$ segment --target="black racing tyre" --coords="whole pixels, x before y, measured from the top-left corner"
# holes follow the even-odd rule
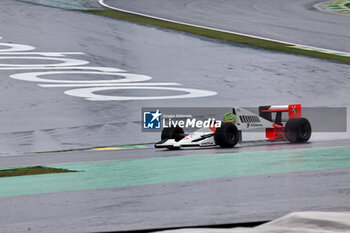
[[[161,140],[171,139],[175,139],[175,141],[179,141],[185,137],[184,131],[181,127],[177,126],[175,127],[171,127],[163,128],[161,135]]]
[[[214,136],[215,143],[221,147],[225,148],[229,148],[233,147],[238,143],[239,139],[239,132],[235,124],[231,123],[222,123],[221,127],[216,128],[216,130]]]
[[[168,126],[167,128],[163,128],[161,135],[161,140],[165,140],[170,139],[170,135],[173,129],[173,127],[169,128]]]
[[[311,125],[309,121],[305,118],[293,118],[288,120],[285,126],[285,135],[288,140],[292,143],[299,143],[306,142],[310,139],[312,131]]]

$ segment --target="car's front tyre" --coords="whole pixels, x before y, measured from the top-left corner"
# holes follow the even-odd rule
[[[184,131],[181,127],[177,126],[175,127],[171,126],[173,127],[163,128],[161,135],[161,140],[173,139],[177,142],[184,138],[185,136]]]

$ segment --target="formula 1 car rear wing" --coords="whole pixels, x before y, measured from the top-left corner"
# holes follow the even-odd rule
[[[266,137],[270,140],[274,140],[281,139],[284,137],[285,133],[285,128],[283,127],[282,120],[282,113],[287,111],[288,115],[288,120],[294,118],[301,118],[302,116],[301,108],[301,104],[293,104],[291,105],[267,106],[259,106],[259,116],[271,122],[274,122],[273,127],[274,128],[266,128]],[[272,113],[276,113],[275,119],[273,121],[272,117]]]
[[[302,117],[301,110],[301,104],[295,104],[291,105],[287,105],[271,106],[259,106],[259,115],[264,118],[270,121],[272,121],[272,114],[273,112],[277,113],[288,112],[288,119],[294,118],[298,118]],[[282,114],[277,114],[275,115],[279,117]]]

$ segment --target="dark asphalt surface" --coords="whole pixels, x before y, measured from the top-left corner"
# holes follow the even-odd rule
[[[78,12],[69,11],[6,0],[2,4],[0,29],[3,43],[8,42],[34,46],[39,52],[82,52],[82,55],[67,55],[67,57],[91,62],[87,66],[109,67],[124,69],[131,73],[151,76],[153,79],[147,82],[178,82],[184,87],[218,92],[216,96],[186,99],[127,101],[88,101],[82,98],[65,95],[64,91],[75,88],[54,87],[46,88],[36,85],[41,83],[10,79],[10,75],[25,72],[37,72],[43,70],[0,70],[1,80],[0,86],[3,97],[0,101],[0,117],[5,122],[0,129],[1,155],[13,155],[34,152],[151,142],[157,141],[160,136],[156,133],[141,133],[140,115],[142,107],[167,107],[255,106],[270,104],[300,103],[305,106],[349,106],[349,66],[317,59],[243,47],[239,47],[217,41],[200,38],[181,33],[133,24]],[[75,74],[67,77],[61,74],[44,77],[48,79],[69,79],[80,80],[109,79],[101,75]],[[147,90],[131,91],[122,92],[122,95],[168,95],[169,93]],[[27,59],[20,62],[36,65],[41,61]],[[2,59],[3,64],[19,62],[9,59]],[[121,92],[112,93],[104,92],[108,95],[120,94]],[[19,121],[15,116],[21,116]]]
[[[156,151],[152,149],[111,151],[76,151],[64,153],[37,154],[33,152],[136,143],[159,140],[159,133],[141,133],[140,116],[141,107],[150,106],[208,106],[256,106],[266,104],[300,103],[306,106],[349,106],[349,66],[342,64],[304,57],[242,47],[161,29],[133,24],[78,12],[69,11],[23,3],[11,0],[3,0],[0,12],[0,43],[15,43],[33,46],[40,52],[84,52],[67,57],[91,62],[87,66],[111,67],[123,69],[132,73],[149,75],[153,78],[150,82],[180,82],[183,87],[214,91],[219,94],[210,97],[176,100],[110,101],[88,101],[83,98],[65,95],[64,91],[72,88],[47,88],[39,86],[35,83],[12,79],[10,75],[25,72],[39,72],[33,68],[26,70],[0,70],[0,87],[2,95],[0,102],[0,118],[4,123],[0,128],[0,167],[18,166],[156,157],[223,153],[227,150],[212,149],[175,151]],[[349,169],[335,169],[334,170],[266,176],[261,176],[130,187],[0,198],[0,208],[8,210],[0,212],[0,232],[77,232],[147,228],[264,220],[278,217],[295,210],[347,210]],[[237,152],[267,150],[292,149],[297,145],[284,144],[256,146],[255,144],[233,150]],[[311,143],[297,146],[308,147],[349,145],[349,140],[323,142],[314,137]],[[98,79],[93,74],[75,75],[74,79]],[[165,95],[161,92],[138,91],[138,95]],[[3,64],[15,64],[20,61],[2,59]],[[56,75],[51,79],[72,79],[62,75]],[[28,60],[33,66],[39,62]],[[332,139],[345,135],[331,135]],[[124,94],[136,94],[132,91]]]
[[[290,212],[303,210],[328,211],[349,211],[350,202],[349,195],[349,182],[350,168],[308,172],[297,172],[293,173],[236,178],[219,179],[191,182],[186,182],[105,189],[57,193],[0,198],[0,207],[5,210],[0,212],[0,232],[93,232],[187,226],[231,223],[269,220],[281,217]],[[332,184],[328,183],[332,178]]]
[[[350,42],[349,15],[339,15],[317,10],[314,5],[323,1],[319,0],[247,0],[243,1],[235,0],[148,0],[103,0],[108,5],[122,9],[141,13],[182,22],[221,29],[288,42],[329,49],[340,51],[350,52]]]
[[[163,228],[208,225],[272,220],[294,211],[349,211],[349,167],[325,170],[287,173],[182,182],[132,186],[126,187],[42,194],[0,198],[0,207],[7,210],[0,213],[1,222],[0,227],[0,232],[92,232]],[[174,151],[147,149],[137,149],[106,151],[76,151],[72,152],[0,157],[0,163],[2,167],[40,165],[83,162],[117,160],[130,160],[143,158],[177,156],[213,154],[220,153],[234,153],[254,151],[274,151],[307,148],[317,148],[350,145],[350,140],[336,140],[301,144],[267,144],[262,142],[246,143],[235,148],[231,149],[212,148],[195,150],[190,149]]]
[[[255,152],[264,151],[294,150],[296,149],[319,148],[327,147],[350,146],[350,139],[341,139],[343,140],[321,141],[308,142],[304,144],[274,143],[261,140],[262,141],[256,141],[244,142],[233,148],[227,149],[218,147],[200,148],[187,148],[179,150],[155,149],[153,147],[149,147],[141,149],[133,149],[111,150],[100,151],[90,150],[49,153],[37,153],[14,156],[0,156],[0,168],[19,167],[25,166],[46,165],[72,163],[99,161],[122,160],[129,160],[146,158],[169,157],[175,156],[198,155],[228,153]]]

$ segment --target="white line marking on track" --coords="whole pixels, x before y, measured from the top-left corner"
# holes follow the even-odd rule
[[[169,87],[145,87],[147,86],[141,87],[135,87],[131,86],[127,87],[113,86],[115,87],[104,87],[84,88],[69,90],[63,92],[68,95],[85,98],[91,101],[112,101],[135,100],[155,100],[174,99],[178,99],[198,97],[205,97],[212,96],[217,94],[216,92],[196,89],[187,88]],[[187,92],[188,94],[181,95],[163,96],[108,96],[100,94],[94,94],[94,92],[106,91],[113,90],[128,90],[126,89],[137,90],[161,90],[183,92]]]
[[[63,67],[37,67],[33,68],[29,67],[0,67],[0,70],[34,70],[32,69],[39,70],[94,70],[104,72],[125,72],[125,70],[117,69],[119,68],[103,67],[88,67],[90,66],[83,67],[75,66],[71,67],[67,67],[61,66]]]
[[[0,43],[0,46],[11,47],[7,49],[0,49],[0,55],[3,52],[16,52],[31,51],[35,49],[36,48],[28,45],[17,44],[7,43]]]
[[[10,56],[6,57],[0,57],[0,61],[1,60],[9,59],[8,60],[16,59],[25,60],[23,59],[30,60],[43,60],[48,61],[46,60],[56,61],[60,61],[63,63],[47,64],[25,64],[27,65],[19,64],[1,64],[0,62],[0,67],[29,67],[33,68],[38,67],[48,67],[67,66],[76,66],[85,65],[91,63],[88,61],[75,59],[65,58],[42,57],[15,57]]]
[[[99,0],[99,4],[105,7],[110,9],[115,10],[122,12],[141,16],[163,21],[190,26],[205,29],[212,30],[220,32],[239,35],[253,38],[280,43],[293,46],[306,46],[311,48],[312,46],[305,45],[289,42],[278,40],[252,35],[231,31],[215,28],[193,24],[181,22],[179,21],[171,20],[163,18],[145,14],[140,13],[110,6],[103,1],[105,0]],[[345,52],[338,52],[341,53],[347,53]],[[329,49],[325,49],[323,50],[327,50]]]
[[[182,84],[176,83],[117,83],[111,84],[105,83],[107,84],[39,84],[39,86],[44,87],[91,87],[116,86],[182,86]]]
[[[173,87],[163,87],[166,86],[180,86],[183,84],[173,83],[141,83],[152,79],[152,77],[145,75],[129,73],[122,69],[106,67],[94,67],[82,66],[90,63],[89,61],[70,58],[65,58],[65,55],[84,55],[84,53],[78,52],[27,52],[35,49],[35,47],[25,45],[17,44],[0,43],[0,45],[11,48],[5,49],[0,49],[0,60],[5,60],[9,63],[0,64],[0,70],[47,70],[49,71],[19,73],[10,75],[11,78],[24,81],[44,83],[52,83],[50,84],[38,84],[38,86],[45,87],[79,87],[79,88],[63,92],[68,95],[80,97],[93,101],[128,100],[148,100],[177,99],[212,96],[217,94],[216,92],[197,89]],[[110,90],[120,90],[118,89],[155,90],[183,92],[188,94],[168,96],[120,96],[96,94],[94,92]],[[71,80],[71,75],[94,75],[95,80]],[[63,80],[55,79],[47,79],[38,77],[45,75],[64,75]],[[35,60],[43,60],[47,62],[57,61],[61,63],[47,64],[35,64]],[[30,61],[23,64],[12,64],[11,60],[25,60]],[[96,77],[97,75],[114,76],[112,79],[100,79]]]
[[[49,71],[45,72],[40,72],[24,73],[14,74],[9,77],[19,80],[37,82],[52,83],[81,84],[89,84],[93,83],[97,84],[104,83],[116,83],[137,82],[146,81],[152,79],[152,77],[144,75],[117,72],[117,73],[98,72],[90,71]],[[39,76],[50,75],[56,75],[58,74],[92,74],[99,75],[114,76],[121,77],[121,79],[105,80],[59,80],[39,78]]]
[[[8,52],[4,53],[0,51],[0,56],[3,55],[37,55],[49,57],[65,57],[65,55],[84,55],[84,53],[80,52],[14,52],[12,53]]]
[[[299,46],[295,45],[297,46],[290,46],[298,49],[299,49],[311,51],[315,51],[328,54],[341,56],[346,57],[350,57],[350,53],[337,51],[335,50],[331,50],[314,47],[306,46]]]

